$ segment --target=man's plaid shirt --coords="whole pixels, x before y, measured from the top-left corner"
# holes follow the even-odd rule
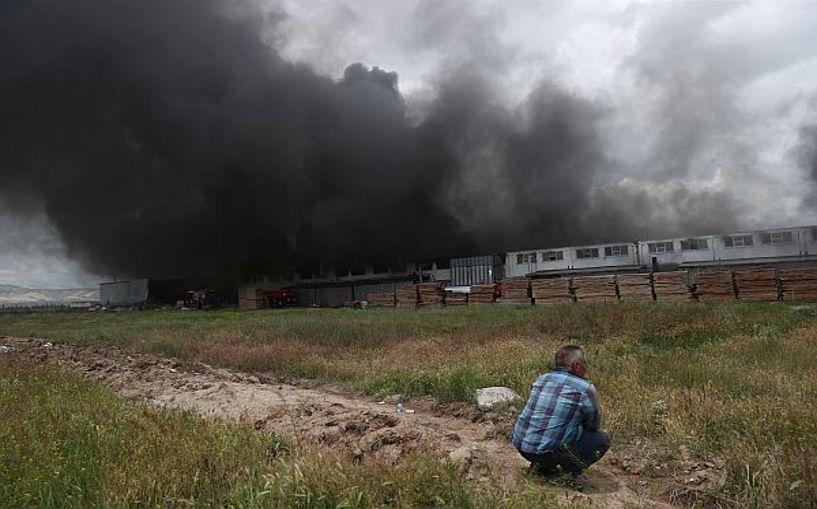
[[[557,448],[564,444],[578,440],[582,435],[584,430],[593,431],[600,429],[600,413],[596,389],[592,383],[562,368],[558,368],[541,376],[533,383],[530,396],[525,407],[517,417],[512,436],[512,442],[517,449],[527,453],[540,454]]]

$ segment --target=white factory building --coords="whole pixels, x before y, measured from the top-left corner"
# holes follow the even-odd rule
[[[505,277],[570,273],[657,271],[713,266],[758,265],[797,265],[817,262],[817,226],[783,228],[735,232],[717,235],[710,234],[685,237],[564,247],[546,247],[506,253],[505,266]]]

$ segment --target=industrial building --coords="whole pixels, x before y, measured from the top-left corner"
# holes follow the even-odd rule
[[[452,272],[446,265],[446,260],[423,262],[413,262],[397,267],[378,269],[371,265],[357,273],[351,270],[343,272],[328,271],[325,275],[306,278],[297,275],[291,285],[291,290],[296,293],[299,306],[311,307],[340,307],[355,301],[367,301],[369,293],[394,293],[397,285],[425,281],[450,281]]]
[[[506,253],[505,273],[508,277],[521,276],[545,277],[551,275],[592,273],[655,272],[683,269],[697,269],[704,270],[708,267],[718,267],[748,265],[764,265],[777,267],[807,265],[817,263],[817,226],[772,229],[735,232],[718,235],[706,235],[581,246],[551,248],[547,247]]]
[[[192,290],[207,291],[218,295],[220,301],[231,302],[235,301],[236,285],[216,285],[214,291],[204,289],[213,288],[212,282],[199,281],[183,278],[158,279],[138,278],[139,279],[123,280],[101,283],[99,289],[99,300],[102,305],[110,307],[145,306],[175,306],[179,301],[184,301]]]
[[[536,278],[690,270],[692,274],[722,268],[759,265],[780,268],[787,268],[817,265],[817,226],[804,226],[658,239],[559,247],[545,247],[489,255],[413,262],[390,268],[368,267],[343,271],[327,270],[321,274],[304,277],[297,274],[284,281],[254,283],[243,285],[239,292],[252,309],[270,307],[281,299],[270,297],[272,291],[285,290],[289,302],[306,307],[342,307],[354,302],[368,301],[370,294],[395,294],[399,285],[429,282],[444,282],[446,291],[468,293],[472,285],[497,283],[507,278],[521,277]],[[100,284],[100,302],[108,306],[130,306],[144,303],[173,305],[190,290],[202,286],[185,279],[135,279]],[[236,293],[233,288],[222,294],[234,297]]]

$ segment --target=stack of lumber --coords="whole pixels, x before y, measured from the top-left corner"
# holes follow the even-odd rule
[[[705,272],[701,272],[698,276],[696,294],[700,300],[719,300],[734,299],[733,272],[726,270],[727,271]]]
[[[796,269],[779,270],[779,276],[780,284],[784,300],[792,301],[801,300],[817,300],[817,268],[802,268]]]
[[[389,292],[387,293],[370,293],[368,296],[369,305],[375,307],[395,307],[395,295]]]
[[[415,285],[410,283],[396,286],[396,307],[401,308],[407,308],[414,309],[417,307],[418,297],[417,289]]]
[[[501,284],[501,296],[500,303],[509,304],[530,304],[530,280],[525,277],[514,277],[504,279]]]
[[[779,296],[777,270],[772,267],[756,267],[744,269],[734,271],[734,277],[737,296],[739,300],[766,301],[777,301]]]
[[[558,278],[538,279],[532,279],[531,284],[532,296],[536,304],[554,303],[561,302],[573,302],[573,296],[570,290],[570,279],[559,277]]]
[[[494,284],[479,284],[470,286],[470,293],[468,297],[468,305],[477,304],[494,304],[496,287]]]
[[[688,300],[691,294],[689,288],[688,273],[685,271],[675,271],[671,272],[656,272],[652,274],[655,299],[664,301],[675,300]]]
[[[421,283],[416,285],[418,297],[419,298],[418,303],[420,307],[443,307],[445,300],[445,293],[443,290],[443,282],[429,282],[427,283]]]
[[[617,300],[616,275],[600,275],[598,276],[585,276],[573,278],[573,288],[577,301],[612,301]]]
[[[248,288],[239,288],[239,308],[243,310],[264,309],[266,305],[263,293],[261,288],[255,288],[252,287]]]
[[[468,304],[469,293],[451,292],[447,292],[445,299],[446,306],[457,306],[464,305]]]
[[[526,299],[530,297],[530,280],[525,277],[513,277],[511,278],[507,278],[502,281],[502,297],[510,299]]]
[[[617,276],[617,280],[619,295],[622,300],[653,300],[653,291],[651,275],[648,273],[641,274],[621,274]]]

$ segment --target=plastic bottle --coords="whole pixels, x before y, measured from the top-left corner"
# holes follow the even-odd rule
[[[397,415],[402,415],[403,413],[403,400],[401,396],[398,400],[396,408],[396,411]]]

